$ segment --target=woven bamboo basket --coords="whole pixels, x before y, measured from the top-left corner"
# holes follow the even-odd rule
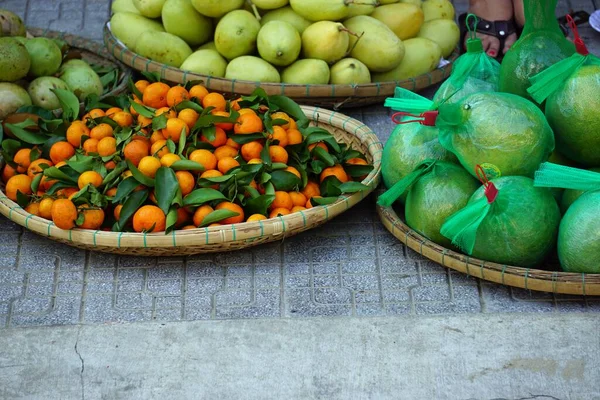
[[[128,88],[128,83],[132,71],[120,62],[115,60],[112,56],[102,44],[79,36],[71,35],[61,32],[47,30],[36,28],[28,28],[28,34],[35,37],[39,37],[56,38],[64,41],[69,45],[72,50],[78,51],[86,62],[97,65],[118,68],[119,72],[118,83],[112,90],[102,94],[101,99],[111,96],[115,96],[124,93]]]
[[[499,264],[470,257],[443,247],[429,240],[413,230],[405,224],[401,216],[391,207],[384,207],[377,205],[377,211],[382,222],[386,229],[406,246],[427,258],[443,266],[480,279],[515,287],[537,291],[576,295],[600,295],[600,274],[593,274],[571,273],[525,268]]]
[[[231,251],[280,240],[318,226],[342,213],[358,203],[378,186],[380,177],[382,145],[378,138],[365,124],[342,114],[323,109],[302,106],[303,111],[312,121],[311,125],[322,127],[332,133],[338,142],[343,142],[364,153],[368,162],[374,164],[374,169],[362,182],[370,188],[366,191],[341,196],[335,203],[325,206],[317,206],[304,211],[262,221],[187,230],[174,231],[169,234],[118,233],[77,229],[71,230],[58,229],[51,221],[30,214],[14,202],[6,197],[2,184],[0,195],[0,213],[16,223],[42,236],[83,249],[121,254],[141,256],[168,256]]]
[[[328,108],[336,110],[341,108],[358,107],[382,103],[389,97],[393,96],[396,87],[401,87],[414,91],[419,91],[442,81],[450,75],[452,64],[459,55],[457,48],[448,60],[448,64],[429,73],[406,80],[354,85],[311,85],[267,83],[233,80],[208,76],[185,71],[162,64],[141,56],[127,49],[112,33],[108,23],[104,26],[104,41],[107,49],[116,58],[133,69],[138,71],[159,73],[162,79],[166,81],[183,84],[191,80],[199,80],[207,89],[227,94],[249,95],[258,87],[262,88],[270,95],[284,95],[293,99],[300,104],[310,105]]]

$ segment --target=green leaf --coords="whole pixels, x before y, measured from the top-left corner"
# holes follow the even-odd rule
[[[72,183],[64,182],[59,182],[52,185],[52,187],[45,193],[48,195],[52,195],[56,193],[58,191],[62,189],[69,188],[77,188],[77,185]]]
[[[313,197],[309,200],[313,206],[323,205],[327,205],[332,204],[339,200],[339,198],[337,197]]]
[[[168,119],[167,117],[167,113],[163,113],[157,117],[153,117],[152,120],[152,127],[153,131],[158,131],[162,129],[166,128]]]
[[[16,201],[19,206],[23,208],[27,207],[27,206],[30,202],[30,198],[29,196],[24,194],[19,190],[17,190],[16,197],[17,197]]]
[[[183,156],[183,151],[184,153],[187,138],[186,133],[186,127],[184,127],[180,133],[180,137],[178,145],[178,149],[177,153],[181,156]]]
[[[59,89],[51,89],[58,99],[60,104],[63,111],[63,118],[69,120],[73,120],[77,119],[79,115],[80,105],[79,99],[77,97],[73,92],[69,90]]]
[[[77,185],[78,177],[79,173],[71,168],[70,167],[66,168],[64,166],[59,168],[55,167],[51,167],[44,170],[43,175],[49,178],[56,179],[60,181],[69,183]]]
[[[171,168],[161,167],[156,171],[155,184],[155,194],[158,207],[166,214],[167,214],[179,188],[179,184],[176,176],[174,172]]]
[[[193,128],[192,131],[195,131],[212,126],[216,123],[221,123],[221,122],[225,123],[229,122],[230,123],[235,123],[240,114],[233,110],[228,117],[216,115],[208,114],[200,116]]]
[[[255,133],[253,134],[235,134],[230,136],[232,140],[241,145],[254,141],[259,140],[261,140],[265,139],[265,134],[261,133]]]
[[[20,123],[12,124],[5,124],[6,127],[19,139],[26,143],[33,144],[44,144],[49,137],[39,132],[32,132],[25,129],[35,127],[37,128],[37,124],[33,120],[28,118],[24,121]]]
[[[202,129],[202,136],[209,142],[213,142],[216,138],[216,128],[215,126],[212,126]]]
[[[312,154],[324,163],[326,166],[331,167],[335,165],[335,161],[333,157],[324,149],[320,147],[316,146],[312,151]]]
[[[300,185],[301,181],[296,175],[290,172],[281,170],[271,172],[271,182],[274,186],[276,190],[281,191],[290,191],[294,189]]]
[[[95,161],[94,157],[90,156],[80,156],[77,160],[67,161],[67,165],[71,167],[74,170],[80,173],[80,174],[86,171],[92,170],[94,165]]]
[[[7,162],[8,161],[12,162],[14,156],[19,149],[23,147],[22,143],[16,140],[12,139],[7,139],[3,141],[2,142],[2,148],[4,151],[7,157],[5,157]]]
[[[141,71],[141,73],[150,83],[161,82],[161,77],[160,73],[156,72],[149,72]]]
[[[200,227],[207,226],[213,223],[215,223],[231,217],[239,216],[239,213],[230,210],[222,209],[220,210],[216,210],[205,216]]]
[[[124,203],[120,213],[119,220],[115,225],[118,231],[122,231],[126,225],[129,220],[144,202],[145,202],[148,197],[149,191],[146,189],[140,191],[134,192],[130,195]]]
[[[274,170],[278,170],[285,169],[289,166],[283,163],[274,163],[271,165],[271,169]]]
[[[288,124],[288,121],[284,119],[275,119],[271,121],[271,122],[273,126],[280,126]]]
[[[131,102],[131,105],[136,112],[141,115],[148,118],[153,118],[155,110],[135,102]]]
[[[30,154],[30,162],[32,162],[40,158],[41,154],[41,150],[37,147],[35,147],[31,149]]]
[[[78,213],[77,218],[75,222],[76,226],[80,226],[84,223],[85,219],[85,215],[82,213]]]
[[[2,124],[0,124],[0,142],[2,142],[4,138],[4,129]]]
[[[133,130],[132,129],[128,127],[129,128],[121,128],[120,130],[116,130],[114,134],[114,135],[116,139],[116,146],[120,146],[121,144],[129,141],[133,134]]]
[[[112,71],[107,73],[100,76],[100,80],[105,91],[106,91],[107,88],[111,88],[115,83],[117,81],[118,75],[117,71],[118,70],[114,69]]]
[[[260,193],[254,187],[247,185],[245,186],[244,187],[244,191],[248,193],[250,198],[255,198],[260,196]]]
[[[37,193],[39,185],[43,176],[43,174],[37,174],[32,181],[31,185],[31,189],[34,194]]]
[[[311,161],[311,169],[315,174],[319,175],[326,166],[325,163],[319,160],[315,160]]]
[[[171,232],[175,226],[176,223],[178,218],[177,207],[175,206],[171,206],[173,207],[170,207],[169,211],[166,216],[166,226],[165,233],[167,234]]]
[[[349,175],[353,178],[359,178],[363,176],[367,175],[374,169],[374,165],[357,165],[345,164],[344,169],[347,173]]]
[[[321,196],[326,197],[333,197],[341,195],[342,191],[340,190],[341,182],[337,177],[333,176],[328,176],[321,182],[320,189]]]
[[[342,193],[355,193],[360,191],[364,191],[369,189],[369,187],[359,182],[345,182],[347,183],[342,183],[339,187]]]
[[[122,200],[126,198],[139,186],[139,182],[133,177],[130,177],[120,182],[117,188],[117,192],[112,201],[113,204],[119,204]]]
[[[198,186],[203,187],[212,186],[216,184],[224,183],[230,180],[234,179],[235,175],[223,175],[223,176],[208,178],[200,178],[198,181]]]
[[[107,174],[103,180],[102,186],[105,186],[108,191],[109,188],[109,184],[110,184],[121,176],[122,173],[127,169],[127,165],[125,161],[120,161],[115,167],[112,171]]]
[[[350,149],[344,153],[344,157],[343,158],[344,162],[354,158],[359,158],[364,159],[364,155],[361,153],[355,150]]]
[[[143,97],[143,95],[135,85],[132,79],[130,78],[129,77],[128,85],[129,89],[137,98],[141,100]]]
[[[275,190],[274,185],[270,182],[268,182],[264,185],[265,189],[265,194],[268,195],[275,195]]]
[[[279,95],[274,95],[269,97],[270,104],[277,106],[281,110],[292,117],[296,120],[301,120],[306,119],[306,116],[298,104],[294,101],[288,97]]]
[[[107,109],[111,107],[111,105],[103,103],[100,101],[100,97],[96,94],[94,93],[90,93],[86,98],[84,104],[85,102],[85,106],[84,108],[86,112],[89,112],[90,110],[98,108],[103,109]],[[108,88],[108,86],[103,85],[103,87]]]
[[[167,148],[171,154],[176,152],[176,144],[170,139],[168,139],[167,142]]]
[[[196,207],[215,200],[227,200],[223,194],[217,190],[210,188],[204,188],[200,189],[196,189],[189,194],[183,199],[183,206],[192,206]]]
[[[133,177],[140,183],[146,186],[150,187],[154,187],[155,183],[154,179],[148,177],[140,172],[138,168],[128,160],[127,159],[127,164],[129,169],[132,173]]]
[[[263,172],[260,176],[258,180],[258,183],[261,184],[265,184],[271,180],[271,176],[269,173],[265,172]]]
[[[176,171],[185,170],[202,172],[205,170],[203,165],[194,161],[188,160],[180,160],[173,163],[170,168]]]
[[[99,124],[97,125],[104,123],[111,126],[114,130],[115,130],[121,126],[115,121],[109,117],[105,116],[100,116],[102,117],[95,118],[93,119],[94,123]]]
[[[339,145],[333,136],[329,132],[324,129],[316,127],[312,127],[304,130],[303,134],[307,137],[305,141],[308,145],[320,142],[325,142],[334,152],[338,153],[342,150]]]
[[[25,113],[34,114],[40,116],[42,119],[51,120],[55,118],[55,115],[50,111],[34,105],[26,105],[28,106],[23,106],[18,109],[15,113]]]
[[[270,115],[270,111],[268,111],[264,114],[263,119],[264,127],[267,132],[271,134],[273,133],[273,129],[272,120]]]
[[[264,146],[262,151],[261,152],[260,157],[266,165],[271,165],[272,161],[270,155],[270,150],[269,152],[270,145],[269,141],[267,141]]]
[[[275,195],[268,195],[266,194],[251,198],[246,201],[245,209],[249,216],[253,214],[260,214],[268,216],[268,209],[275,199]]]
[[[306,167],[301,166],[297,164],[291,164],[290,166],[294,167],[295,168],[300,172],[301,178],[301,182],[300,187],[303,188],[307,185],[308,180],[308,176],[306,171]]]
[[[202,113],[204,109],[200,105],[195,102],[188,100],[187,100],[180,103],[175,106],[175,110],[178,112],[184,109],[192,109],[200,114],[201,113]]]
[[[47,132],[55,132],[57,131],[59,127],[63,127],[66,134],[66,127],[64,126],[65,122],[61,119],[54,119],[50,120],[40,119],[38,123],[41,130]]]

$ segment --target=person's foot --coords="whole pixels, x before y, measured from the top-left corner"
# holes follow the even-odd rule
[[[483,19],[490,21],[509,21],[513,19],[513,5],[512,0],[471,0],[470,5],[469,12]],[[495,36],[482,33],[476,31],[476,36],[482,40],[484,50],[490,57],[496,57],[500,54],[504,55],[517,40],[517,34],[513,33],[507,36],[501,49],[501,40]],[[465,44],[468,37],[468,35],[465,39]]]

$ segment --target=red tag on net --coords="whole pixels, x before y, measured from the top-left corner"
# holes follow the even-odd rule
[[[403,112],[397,112],[392,115],[392,121],[397,124],[419,123],[419,124],[427,126],[435,126],[439,111],[427,111],[420,114],[414,114]],[[409,120],[405,121],[401,121],[401,117],[411,117],[416,118]]]
[[[477,165],[475,169],[476,170],[476,174],[478,178],[482,183],[485,189],[484,193],[487,199],[489,204],[493,203],[497,197],[499,191],[493,183],[489,181],[485,172],[481,166]]]
[[[572,15],[567,15],[566,18],[569,25],[569,28],[573,31],[574,37],[574,43],[576,47],[576,51],[581,55],[585,56],[589,54],[589,52],[585,44],[580,36],[578,32],[577,26],[574,20],[571,16]]]

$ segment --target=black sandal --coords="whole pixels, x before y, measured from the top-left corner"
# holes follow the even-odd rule
[[[498,38],[500,43],[499,53],[495,58],[500,62],[503,56],[502,51],[507,37],[514,33],[518,36],[522,33],[522,28],[517,25],[513,19],[505,21],[500,20],[496,21],[490,21],[477,17],[477,25],[470,28],[475,30],[473,31]],[[461,54],[466,53],[465,41],[466,35],[469,34],[469,27],[467,27],[467,13],[460,15],[458,19],[461,40],[460,45]]]

